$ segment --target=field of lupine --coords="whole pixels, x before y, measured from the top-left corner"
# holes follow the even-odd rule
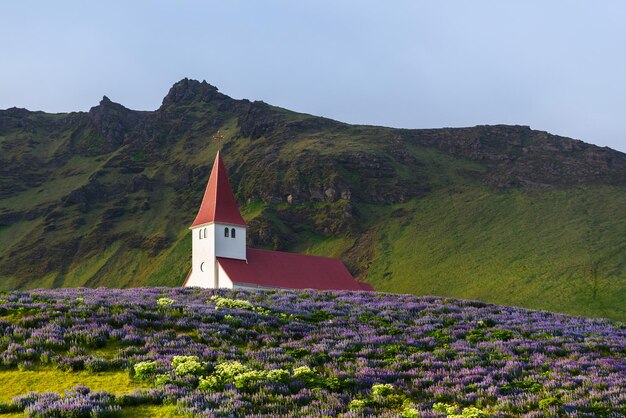
[[[397,416],[406,417],[559,416],[618,417],[626,415],[626,324],[616,322],[574,317],[468,301],[366,292],[247,291],[153,288],[119,290],[103,288],[19,291],[0,294],[0,417],[203,416]]]

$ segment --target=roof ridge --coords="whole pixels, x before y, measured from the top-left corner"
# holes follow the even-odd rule
[[[265,287],[328,290],[364,290],[363,285],[354,278],[341,260],[337,259],[293,253],[265,250],[248,249],[247,261],[221,257],[217,257],[217,261],[229,278],[235,284],[241,284]]]

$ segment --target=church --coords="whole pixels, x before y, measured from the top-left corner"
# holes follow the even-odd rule
[[[219,150],[215,160],[198,214],[190,227],[192,234],[192,267],[182,287],[223,288],[268,289],[365,290],[374,290],[370,285],[354,279],[341,260],[322,257],[250,248],[246,244],[247,225],[240,212],[229,182],[226,169]]]

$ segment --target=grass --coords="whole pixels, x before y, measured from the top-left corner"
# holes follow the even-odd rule
[[[123,348],[122,344],[118,341],[108,341],[104,347],[96,348],[90,350],[90,354],[96,356],[101,357],[108,360],[113,359],[118,353],[119,355],[119,350]]]
[[[104,391],[118,395],[130,392],[135,389],[149,387],[140,381],[130,379],[127,372],[118,371],[106,372],[65,372],[55,369],[23,370],[0,370],[0,402],[10,401],[13,397],[31,392],[52,392],[62,394],[66,390],[78,385],[88,386],[93,392]],[[150,417],[159,418],[181,417],[182,415],[176,409],[174,405],[144,405],[124,407],[119,415],[120,417],[135,418],[146,418]],[[18,412],[17,414],[3,414],[2,417],[8,418],[25,416]],[[105,350],[96,350],[92,354],[100,354]]]
[[[261,200],[257,200],[250,203],[241,208],[241,213],[244,218],[249,221],[262,215],[263,211],[267,205]]]
[[[190,232],[184,231],[176,242],[169,248],[154,258],[153,268],[149,270],[145,273],[146,280],[145,285],[152,286],[170,286],[174,287],[181,286],[191,266],[191,239]]]
[[[458,188],[473,187],[476,183],[474,178],[486,172],[486,167],[482,164],[472,161],[462,159],[454,158],[435,149],[409,143],[406,145],[408,150],[417,162],[417,170],[414,169],[405,174],[406,177],[416,176],[428,179],[429,185],[434,189],[438,189],[445,190],[452,186]],[[397,170],[402,168],[398,167]]]
[[[372,268],[366,278],[379,290],[404,293],[428,294],[484,300],[497,303],[583,315],[626,320],[626,275],[626,261],[622,256],[626,250],[626,221],[622,213],[626,203],[626,193],[620,188],[605,186],[529,193],[514,191],[496,193],[481,188],[467,189],[463,192],[438,192],[424,199],[396,206],[409,215],[399,218],[391,217],[389,208],[367,207],[362,209],[369,219],[377,237]]]
[[[152,405],[143,405],[145,406],[124,407],[119,417],[126,418],[161,418],[180,417],[184,416],[181,413],[177,412],[175,406],[171,405],[156,406]]]
[[[8,252],[14,244],[19,241],[18,237],[34,237],[39,235],[39,233],[43,226],[43,220],[40,218],[32,220],[23,220],[2,228],[0,230],[0,254],[3,252]]]
[[[330,257],[338,258],[353,246],[355,241],[353,238],[343,237],[335,237],[327,238],[317,234],[308,232],[299,235],[300,244],[298,246],[291,248],[291,251],[296,252],[300,252],[311,255]]]
[[[106,391],[116,394],[128,393],[137,388],[144,387],[139,382],[131,380],[127,372],[118,371],[106,372],[65,372],[54,369],[47,370],[43,369],[22,371],[16,370],[0,370],[0,401],[8,401],[13,397],[33,391],[38,392],[53,392],[60,393],[77,385],[86,385],[93,391]]]
[[[94,158],[74,156],[64,165],[62,170],[51,173],[41,185],[29,188],[12,197],[7,198],[0,200],[0,209],[19,210],[28,210],[39,205],[52,203],[57,201],[75,189],[87,183],[91,174],[103,166],[105,162],[97,162]]]

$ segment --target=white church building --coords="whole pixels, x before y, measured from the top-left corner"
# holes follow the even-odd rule
[[[374,290],[369,284],[355,280],[342,262],[337,259],[250,248],[246,246],[247,225],[240,212],[229,182],[226,168],[218,150],[199,211],[190,228],[192,233],[192,267],[182,287],[225,288],[283,288],[329,290]]]

